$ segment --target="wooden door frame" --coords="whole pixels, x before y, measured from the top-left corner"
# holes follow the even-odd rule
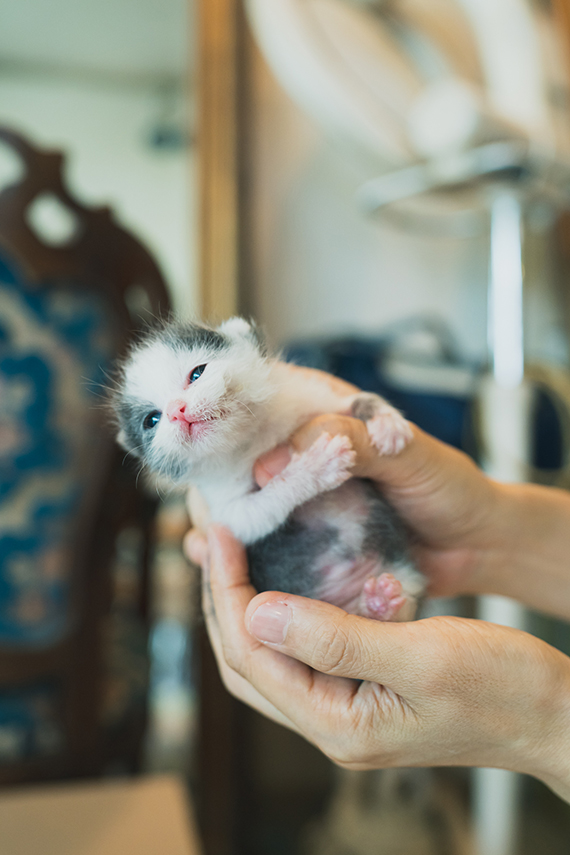
[[[246,276],[246,157],[248,129],[248,52],[252,46],[241,0],[198,0],[198,107],[199,262],[198,310],[200,319],[214,324],[236,314],[246,314],[244,280]],[[249,820],[250,784],[250,760],[248,756],[250,711],[232,697],[223,686],[206,633],[202,626],[197,640],[199,712],[198,716],[196,788],[198,818],[205,855],[239,855],[243,850],[244,827]]]
[[[249,37],[242,0],[198,0],[199,52],[198,75],[199,119],[198,141],[199,161],[199,314],[205,321],[216,322],[243,311],[243,291],[245,244],[243,237],[243,217],[246,193],[244,172],[248,103],[247,56]]]

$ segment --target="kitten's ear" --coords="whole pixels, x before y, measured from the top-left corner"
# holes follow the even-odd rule
[[[243,318],[239,317],[233,317],[223,323],[219,328],[219,332],[228,335],[233,339],[245,338],[251,341],[263,351],[265,348],[265,343],[262,335],[259,329],[254,323],[250,322]]]
[[[222,323],[219,328],[219,332],[234,337],[250,337],[252,329],[248,321],[240,317],[233,317]]]

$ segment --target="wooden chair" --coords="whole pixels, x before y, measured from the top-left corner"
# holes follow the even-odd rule
[[[0,601],[0,784],[97,773],[112,763],[128,770],[137,767],[146,715],[144,676],[138,675],[137,703],[109,695],[110,637],[120,615],[133,625],[143,670],[148,616],[148,581],[154,502],[135,488],[136,472],[124,465],[102,407],[99,383],[105,384],[114,359],[124,350],[145,314],[168,311],[168,300],[163,277],[149,253],[131,234],[118,225],[107,207],[85,208],[67,191],[62,176],[64,157],[58,152],[41,150],[10,129],[0,128],[0,145],[8,146],[21,161],[23,176],[0,191]],[[114,584],[117,568],[126,564],[134,580],[130,597],[117,598]],[[47,213],[69,219],[68,233],[60,238],[41,225]]]

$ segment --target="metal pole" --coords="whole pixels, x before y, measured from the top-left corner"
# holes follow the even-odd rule
[[[484,452],[483,466],[490,476],[504,482],[518,482],[526,480],[529,455],[529,418],[530,394],[524,380],[523,282],[524,270],[522,255],[523,228],[521,203],[514,191],[506,189],[494,196],[491,212],[488,323],[491,370],[483,382],[480,394],[481,418]],[[520,776],[506,770],[481,768],[474,771],[474,818],[477,855],[514,855],[518,832]],[[524,627],[524,608],[505,597],[480,597],[479,617],[484,620],[518,628]]]

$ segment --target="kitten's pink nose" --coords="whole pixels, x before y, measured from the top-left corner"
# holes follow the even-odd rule
[[[187,406],[185,401],[181,400],[174,400],[169,403],[166,409],[166,415],[170,422],[182,421],[188,423],[192,423],[194,420],[188,413],[186,408]]]

